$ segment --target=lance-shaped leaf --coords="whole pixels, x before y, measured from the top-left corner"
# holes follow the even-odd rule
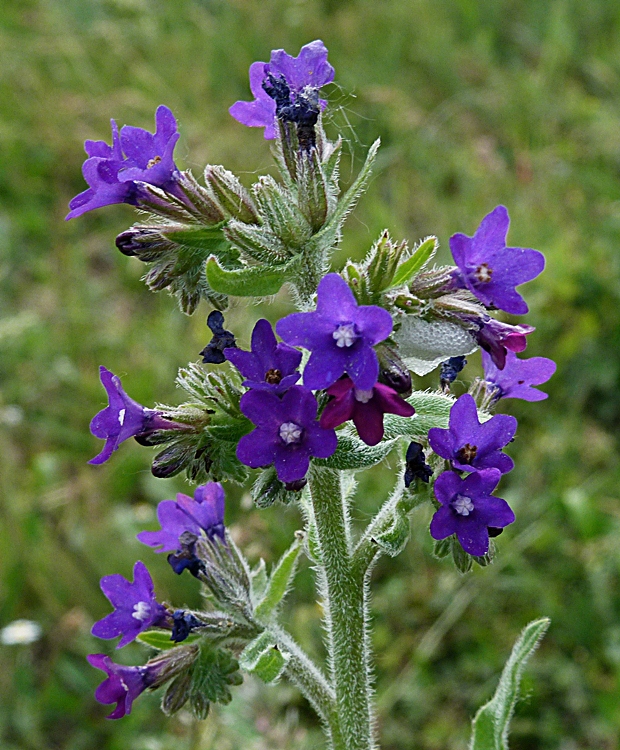
[[[290,658],[290,653],[280,650],[275,641],[266,630],[248,645],[240,655],[239,662],[242,669],[257,676],[266,683],[272,683],[280,677],[285,669]]]
[[[536,649],[549,626],[550,622],[549,618],[542,618],[528,624],[522,632],[513,649],[510,657],[504,668],[496,691],[492,699],[479,709],[473,721],[472,734],[469,750],[508,750],[508,737],[509,725],[519,693],[521,677],[527,661]]]
[[[161,651],[165,651],[175,647],[179,644],[171,640],[171,634],[169,631],[155,630],[151,630],[140,633],[137,637],[138,641],[150,647]],[[198,634],[191,634],[185,639],[184,644],[188,644],[199,639],[201,636]]]
[[[454,402],[452,397],[437,393],[416,391],[406,400],[415,408],[416,412],[411,418],[403,419],[393,415],[384,415],[385,438],[390,439],[398,437],[405,437],[412,440],[426,439],[429,429],[433,427],[447,428],[450,410]]]
[[[436,253],[438,246],[438,241],[436,237],[432,236],[425,239],[414,251],[410,258],[401,264],[396,271],[392,280],[391,287],[397,287],[403,285],[410,281],[417,273],[423,269]]]
[[[235,270],[227,270],[222,267],[215,256],[211,256],[208,260],[206,266],[206,275],[209,285],[217,292],[231,296],[248,297],[256,297],[269,296],[277,293],[285,282],[291,278],[295,271],[298,263],[296,257],[288,263],[280,266],[270,267],[263,265],[251,266]]]
[[[301,539],[297,538],[282,556],[269,578],[267,586],[260,600],[255,607],[255,615],[262,620],[268,620],[273,617],[288,591],[294,577],[301,548]]]

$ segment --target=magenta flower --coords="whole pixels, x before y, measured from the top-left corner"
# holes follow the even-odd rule
[[[87,657],[88,662],[94,667],[102,670],[109,676],[99,686],[95,693],[96,700],[103,704],[117,704],[114,710],[107,718],[112,719],[120,719],[131,712],[133,701],[146,689],[156,681],[165,663],[164,661],[146,666],[131,667],[116,664],[107,656],[103,654],[92,654]]]
[[[109,404],[106,408],[96,414],[90,424],[90,431],[95,437],[107,440],[101,452],[88,462],[97,465],[106,462],[121,443],[130,438],[160,429],[183,429],[183,426],[164,419],[159,411],[145,408],[129,397],[122,387],[120,379],[105,367],[100,366],[100,380],[108,394]]]
[[[224,515],[225,505],[225,493],[220,483],[213,482],[196,488],[193,498],[181,493],[177,494],[176,500],[166,500],[158,504],[157,515],[162,530],[153,532],[149,531],[140,532],[137,536],[138,540],[148,546],[155,548],[155,552],[179,552],[182,546],[179,540],[183,533],[188,532],[199,538],[202,529],[210,540],[217,536],[223,540],[225,539]]]
[[[317,402],[312,393],[304,387],[293,385],[280,399],[275,393],[253,390],[244,394],[240,401],[241,411],[257,426],[252,432],[242,437],[237,448],[237,458],[244,464],[252,468],[257,468],[274,464],[279,480],[288,483],[303,479],[308,471],[310,457],[327,458],[335,452],[337,445],[337,438],[333,429],[323,429],[316,420]]]
[[[237,348],[228,348],[224,350],[224,355],[241,373],[247,379],[242,383],[245,387],[256,390],[266,390],[280,395],[297,382],[301,376],[297,371],[302,357],[301,352],[283,343],[278,344],[270,323],[264,319],[260,319],[256,324],[252,332],[251,347],[251,353]]]
[[[141,194],[140,183],[146,183],[183,196],[176,188],[178,170],[173,159],[173,151],[179,137],[176,120],[170,110],[162,105],[155,111],[156,130],[155,135],[141,128],[124,126],[119,133],[116,122],[112,119],[112,147],[102,141],[85,141],[85,150],[89,158],[83,164],[83,176],[90,187],[71,200],[67,220],[77,217],[91,210],[113,204],[122,203],[137,205]]]
[[[533,279],[541,273],[544,268],[545,260],[543,254],[531,249],[506,247],[506,238],[510,221],[507,209],[501,205],[484,217],[473,238],[459,233],[450,237],[450,248],[454,259],[458,267],[455,278],[457,285],[467,287],[486,307],[495,307],[513,314],[523,314],[528,312],[528,306],[515,287]]]
[[[378,383],[371,389],[364,391],[355,388],[351,379],[346,377],[339,380],[327,389],[327,393],[334,398],[328,402],[321,415],[319,422],[320,426],[327,429],[333,429],[352,418],[360,438],[366,443],[371,446],[378,444],[383,437],[384,432],[383,423],[383,414],[388,413],[410,418],[416,411],[392,389],[385,385]]]
[[[379,373],[379,362],[373,346],[390,336],[393,325],[391,315],[384,309],[374,305],[360,306],[346,282],[336,272],[324,276],[318,287],[316,312],[294,313],[282,319],[276,324],[276,331],[285,342],[294,346],[302,346],[312,352],[304,371],[304,386],[313,389],[324,389],[333,384],[346,372],[358,390],[371,390],[377,381]]]
[[[492,360],[499,369],[504,369],[507,351],[518,352],[525,351],[527,344],[526,336],[533,332],[535,328],[528,325],[512,325],[498,321],[488,316],[484,317],[476,322],[479,327],[477,331],[472,332],[481,348],[490,354]]]
[[[435,495],[441,506],[433,516],[430,526],[431,536],[438,541],[455,534],[464,550],[473,556],[482,556],[487,553],[489,546],[489,527],[493,529],[501,529],[513,522],[515,517],[513,512],[505,500],[491,495],[501,477],[501,472],[496,469],[486,469],[461,478],[455,472],[447,471],[441,474],[435,482],[434,489]]]
[[[105,617],[94,624],[91,631],[94,636],[104,639],[110,639],[122,635],[122,637],[116,648],[121,648],[135,639],[138,634],[153,626],[165,626],[170,624],[166,608],[155,599],[153,580],[143,562],[137,561],[134,567],[134,582],[131,583],[121,575],[117,574],[106,576],[101,580],[101,589],[115,609]]]
[[[462,471],[476,471],[492,468],[498,469],[502,474],[511,471],[514,466],[513,460],[500,450],[511,441],[516,431],[517,421],[514,417],[507,415],[495,415],[485,422],[480,424],[475,401],[470,394],[462,394],[451,407],[448,429],[431,428],[428,434],[429,444],[436,454],[452,462],[454,467]]]
[[[543,357],[535,357],[525,360],[520,360],[514,352],[507,352],[505,367],[501,370],[496,367],[491,356],[483,350],[482,358],[486,381],[496,388],[495,399],[506,398],[519,398],[530,402],[544,400],[549,395],[532,387],[548,381],[556,371],[556,364],[553,360]]]
[[[322,41],[316,40],[302,47],[298,57],[289,56],[283,49],[272,51],[270,63],[256,62],[250,66],[249,73],[251,91],[255,98],[252,102],[238,101],[230,107],[229,112],[239,122],[250,127],[265,127],[264,139],[274,139],[276,135],[275,123],[276,103],[262,87],[270,74],[276,79],[284,77],[293,97],[308,88],[317,90],[334,80],[334,69],[327,61],[328,52]],[[318,101],[323,110],[327,103],[323,100]]]

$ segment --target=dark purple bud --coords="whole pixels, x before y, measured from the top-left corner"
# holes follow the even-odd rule
[[[204,568],[204,563],[196,556],[196,544],[198,537],[188,531],[182,533],[179,538],[179,552],[168,555],[167,559],[174,572],[179,576],[186,568],[195,578],[200,578],[200,574]]]
[[[204,624],[199,620],[190,612],[178,609],[172,614],[173,626],[171,640],[177,643],[181,642],[187,639],[192,630],[196,628],[200,627]]]
[[[425,462],[425,455],[423,450],[423,446],[419,443],[412,441],[408,447],[405,460],[406,466],[404,481],[406,487],[410,487],[411,483],[416,479],[419,479],[428,484],[430,478],[433,474],[433,469]]]
[[[449,391],[451,385],[467,363],[465,356],[456,356],[450,358],[441,364],[440,377],[440,385],[444,391]]]
[[[285,489],[289,491],[299,492],[307,485],[307,480],[304,476],[304,478],[296,481],[285,483]]]
[[[221,364],[227,360],[224,354],[224,349],[229,348],[236,348],[236,343],[234,335],[229,331],[224,329],[224,316],[219,310],[213,310],[209,315],[207,319],[207,324],[213,333],[213,337],[209,343],[200,353],[203,357],[203,362],[213,364]]]
[[[397,393],[406,397],[412,393],[412,382],[411,373],[395,349],[389,346],[384,342],[376,346],[376,351],[379,362],[379,382],[385,384]]]

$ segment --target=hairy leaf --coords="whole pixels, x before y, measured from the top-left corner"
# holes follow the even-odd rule
[[[396,271],[392,280],[391,286],[396,287],[405,284],[429,262],[435,254],[438,247],[438,242],[436,237],[432,236],[425,239],[414,251],[410,258],[400,265]]]
[[[257,676],[266,683],[274,682],[279,678],[286,667],[291,655],[280,650],[268,632],[264,632],[245,648],[239,658],[240,665],[242,669]]]
[[[265,591],[255,608],[256,616],[264,620],[273,616],[286,595],[294,577],[301,548],[301,539],[296,539],[291,546],[282,556],[272,573]]]
[[[285,265],[270,267],[263,265],[251,266],[235,270],[227,270],[222,267],[215,256],[211,256],[208,260],[206,266],[206,276],[209,284],[217,292],[231,296],[248,297],[254,296],[258,297],[276,294],[284,283],[290,279],[296,269],[298,262],[295,258]]]

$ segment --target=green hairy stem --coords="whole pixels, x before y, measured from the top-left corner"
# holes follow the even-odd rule
[[[349,514],[342,491],[339,473],[333,470],[313,468],[309,482],[321,556],[319,575],[325,613],[330,672],[335,692],[335,709],[329,721],[333,750],[373,750],[377,747],[374,740],[371,702],[372,692],[370,683],[369,652],[366,623],[365,576],[354,563],[352,555]]]

